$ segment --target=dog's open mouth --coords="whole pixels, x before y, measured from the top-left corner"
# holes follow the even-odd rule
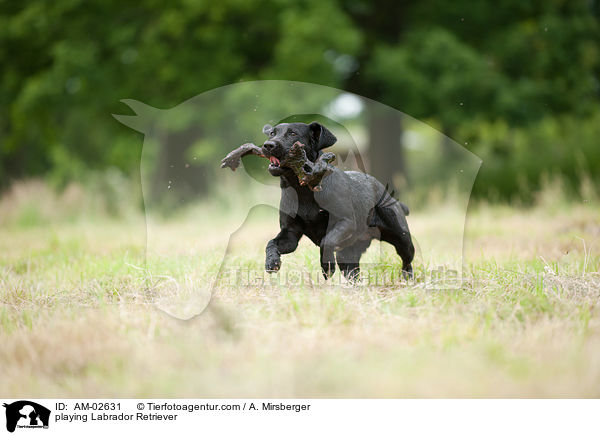
[[[280,166],[280,160],[273,156],[271,156],[270,158],[269,156],[270,163],[269,168],[279,168]]]

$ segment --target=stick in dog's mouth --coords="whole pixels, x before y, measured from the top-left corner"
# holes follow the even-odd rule
[[[323,177],[329,173],[333,168],[328,165],[336,159],[334,153],[323,153],[314,163],[308,160],[304,147],[306,146],[298,141],[293,144],[293,145],[283,160],[284,167],[292,170],[298,178],[300,185],[307,186],[314,191],[322,190],[320,184]],[[223,168],[228,167],[235,171],[240,164],[242,157],[251,154],[264,158],[268,158],[270,162],[269,169],[282,168],[282,161],[272,155],[268,157],[263,154],[262,149],[251,143],[247,143],[230,152],[222,161],[221,166]]]
[[[262,149],[258,147],[252,143],[246,143],[232,151],[224,158],[222,160],[221,164],[221,168],[229,167],[234,172],[239,166],[241,162],[241,157],[251,154],[266,158],[262,152]]]

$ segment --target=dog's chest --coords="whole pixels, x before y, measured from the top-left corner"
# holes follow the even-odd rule
[[[326,216],[329,214],[324,210],[320,209],[316,202],[314,200],[311,202],[299,202],[298,206],[297,217],[303,221],[310,224],[315,224],[322,220],[324,216]]]
[[[329,218],[329,213],[325,210],[321,209],[314,198],[314,193],[307,189],[297,189],[289,188],[283,189],[280,207],[281,211],[295,218],[303,223],[304,230],[306,235],[313,240],[317,239],[319,240],[325,235]]]
[[[289,187],[282,190],[282,195],[280,205],[280,210],[287,214],[308,222],[316,221],[324,211],[321,210],[314,198],[314,193],[306,189],[296,189]]]
[[[316,202],[315,202],[311,204],[301,204],[298,211],[297,218],[302,221],[305,235],[318,245],[320,242],[327,232],[329,218],[329,214],[327,211],[320,209]]]

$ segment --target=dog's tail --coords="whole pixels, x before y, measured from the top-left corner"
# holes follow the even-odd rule
[[[392,207],[397,203],[402,210],[405,216],[409,215],[410,211],[407,205],[394,198],[394,191],[389,191],[387,184],[380,198],[375,205],[370,211],[368,219],[368,225],[372,227],[383,225],[386,226],[395,226],[396,214]]]
[[[390,192],[390,188],[387,183],[380,199],[376,202],[375,208],[379,208],[381,209],[386,208],[392,205],[397,202],[400,206],[405,215],[408,216],[410,212],[408,206],[400,201],[394,197],[396,191],[392,190]]]

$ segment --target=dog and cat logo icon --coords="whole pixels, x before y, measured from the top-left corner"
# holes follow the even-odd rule
[[[8,404],[2,404],[6,409],[6,428],[10,433],[14,432],[16,428],[20,429],[25,428],[29,429],[42,428],[47,429],[49,425],[49,420],[51,411],[43,406],[31,401],[21,400]]]

